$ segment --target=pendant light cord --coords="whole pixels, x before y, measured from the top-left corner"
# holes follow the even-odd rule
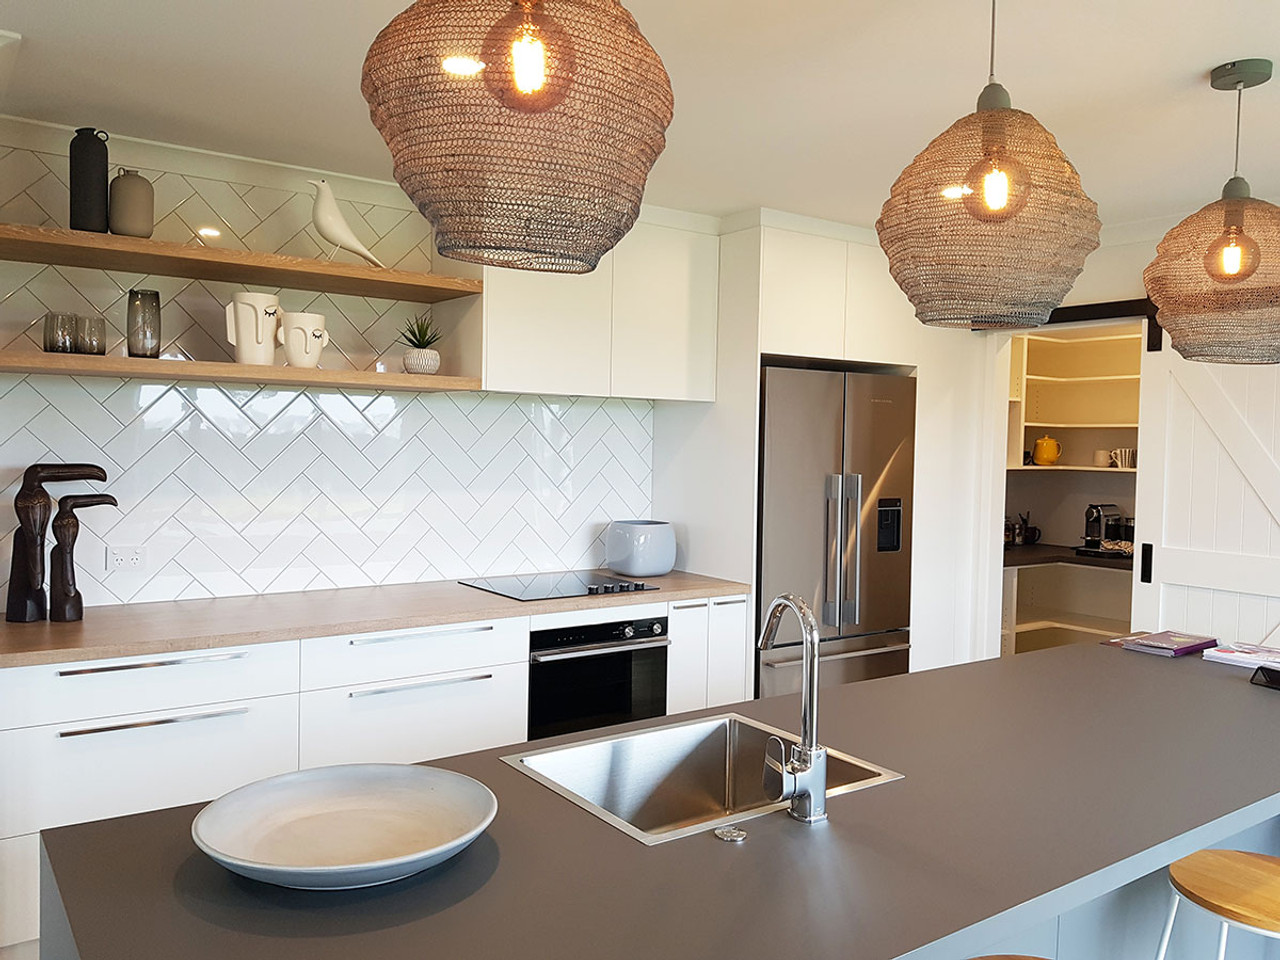
[[[1235,145],[1234,172],[1233,176],[1239,177],[1240,138],[1241,136],[1241,122],[1243,91],[1244,87],[1243,82],[1236,83],[1237,95],[1237,115]]]
[[[989,83],[995,82],[996,33],[996,0],[992,0],[991,7],[990,51],[989,66]]]

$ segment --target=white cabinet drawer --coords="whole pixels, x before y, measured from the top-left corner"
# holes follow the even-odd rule
[[[478,666],[528,661],[529,651],[529,617],[519,617],[493,621],[464,623],[360,635],[349,635],[307,639],[302,642],[302,691],[467,669]]]
[[[285,642],[112,659],[0,669],[0,730],[175,708],[191,705],[270,696],[297,691],[299,642]]]
[[[0,837],[12,837],[62,825],[206,800],[251,781],[297,768],[298,696],[292,694],[261,699],[225,702],[206,706],[0,731]]]
[[[39,897],[39,837],[35,834],[0,840],[0,950],[7,946],[36,939],[39,935],[38,901]]]
[[[528,662],[456,671],[449,674],[303,692],[300,702],[300,759],[302,767],[351,762],[415,762],[525,741],[527,728]]]

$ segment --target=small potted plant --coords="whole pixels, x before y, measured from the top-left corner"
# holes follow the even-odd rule
[[[407,321],[404,330],[398,339],[408,347],[403,356],[404,369],[407,373],[418,374],[435,374],[440,368],[440,355],[433,347],[443,336],[442,331],[435,327],[431,318],[426,314],[421,314]]]

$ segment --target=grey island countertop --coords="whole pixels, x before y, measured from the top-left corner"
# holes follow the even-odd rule
[[[262,886],[227,873],[195,850],[188,832],[198,805],[45,831],[45,960],[228,960],[395,960],[427,956],[458,958],[742,960],[796,956],[821,960],[969,957],[1009,931],[1039,923],[1280,813],[1280,767],[1269,761],[1280,716],[1280,694],[1248,684],[1248,672],[1188,658],[1169,660],[1085,644],[822,691],[820,736],[827,745],[903,772],[903,780],[830,799],[828,823],[810,828],[778,812],[746,823],[747,842],[727,845],[707,833],[647,848],[499,761],[510,747],[438,762],[487,782],[499,798],[498,818],[473,846],[438,870],[382,888],[344,893],[303,893]],[[799,699],[784,697],[737,706],[738,713],[795,731]]]

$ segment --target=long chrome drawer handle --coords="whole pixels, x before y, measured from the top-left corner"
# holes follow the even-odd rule
[[[417,689],[452,685],[493,679],[493,674],[487,673],[462,677],[448,678],[409,682],[384,686],[378,688],[352,691],[347,696],[352,699]]]
[[[561,650],[532,653],[530,658],[533,663],[543,663],[587,657],[627,653],[668,646],[671,644],[669,638],[628,644],[597,644],[566,648]]]
[[[720,606],[739,605],[747,603],[746,598],[737,598],[739,599],[723,600],[716,600],[712,602],[716,606]]]
[[[820,662],[858,658],[885,653],[910,649],[910,643],[901,643],[868,649],[818,657]],[[763,663],[764,666],[774,669],[799,665],[803,663],[803,657],[782,661],[774,661]]]
[[[678,610],[699,609],[707,607],[708,604],[706,600],[697,602],[680,604],[672,604],[672,609]]]
[[[415,631],[400,635],[385,636],[360,637],[349,640],[349,646],[359,646],[413,639],[428,636],[448,636],[490,632],[495,629],[491,624],[467,629],[451,629],[432,631]]]
[[[136,670],[199,663],[218,662],[245,659],[248,655],[247,651],[199,656],[97,667],[82,668],[58,671],[57,676],[68,677]]]
[[[83,729],[59,731],[57,737],[65,738],[137,729],[232,716],[245,714],[249,712],[248,706],[225,710],[148,720]]]

